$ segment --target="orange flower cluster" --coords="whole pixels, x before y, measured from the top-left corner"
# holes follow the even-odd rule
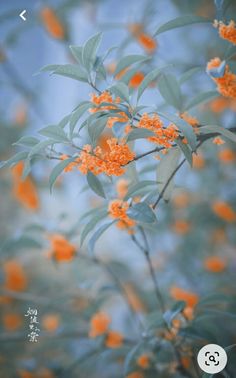
[[[3,268],[5,276],[5,282],[4,287],[9,290],[16,291],[23,291],[26,289],[27,285],[27,279],[24,271],[22,266],[15,260],[10,260],[6,262],[5,261]]]
[[[138,128],[144,128],[154,132],[155,136],[146,138],[151,142],[156,143],[166,148],[170,148],[175,139],[177,138],[179,134],[175,125],[171,124],[167,127],[164,127],[162,120],[161,120],[157,114],[150,116],[146,113],[144,113],[141,118],[138,124],[137,125]]]
[[[220,137],[216,137],[213,139],[213,143],[217,145],[221,145],[225,143],[223,139]]]
[[[91,319],[90,324],[90,328],[89,337],[94,338],[102,335],[106,335],[105,344],[108,348],[117,348],[121,346],[123,342],[123,335],[120,333],[116,331],[109,330],[109,328],[111,321],[110,317],[105,313],[103,312],[97,312]]]
[[[219,160],[220,160],[225,164],[229,164],[235,161],[236,159],[236,153],[232,150],[229,148],[224,148],[220,150],[218,154]]]
[[[23,322],[22,316],[18,315],[20,314],[12,313],[6,313],[3,317],[3,324],[4,328],[8,331],[15,331],[21,327]]]
[[[231,223],[236,221],[236,213],[231,207],[229,204],[223,201],[217,200],[212,205],[212,209],[215,214],[220,218],[227,222]]]
[[[121,199],[125,197],[128,191],[128,185],[129,183],[127,179],[119,179],[116,184],[116,190],[119,198]]]
[[[136,223],[133,219],[129,218],[127,214],[127,210],[129,209],[129,205],[128,202],[121,200],[117,199],[110,202],[109,205],[108,209],[110,217],[118,220],[117,225],[118,228],[123,229],[128,229],[128,232],[133,233],[132,227],[133,228],[134,227]]]
[[[119,97],[115,97],[114,101],[112,95],[107,91],[103,91],[100,95],[92,94],[91,97],[91,102],[97,107],[90,108],[90,113],[94,113],[98,111],[108,111],[113,109],[117,109],[116,105],[114,104],[118,104],[122,101]],[[118,112],[119,116],[109,117],[108,121],[107,122],[107,126],[108,128],[112,128],[115,123],[119,122],[123,123],[128,122],[129,119],[125,112]],[[102,103],[108,103],[112,105],[102,105]]]
[[[63,26],[61,22],[53,9],[48,7],[44,7],[41,11],[40,13],[40,17],[44,26],[49,34],[54,38],[58,39],[62,39],[61,40],[65,38],[65,31]]]
[[[213,257],[209,257],[204,260],[204,268],[208,271],[215,273],[218,273],[224,271],[226,268],[226,263],[225,259],[222,258],[217,256],[211,256]]]
[[[144,376],[142,372],[136,371],[131,373],[127,376],[125,377],[127,378],[144,378]]]
[[[229,109],[235,112],[236,110],[236,99],[228,98],[221,96],[219,96],[211,101],[209,104],[211,110],[215,113],[220,113],[227,109]],[[207,105],[208,107],[208,104]]]
[[[212,77],[212,78],[215,82],[217,84],[217,88],[218,90],[223,96],[231,98],[236,99],[236,75],[230,71],[229,65],[225,65],[225,71],[222,77],[216,78]],[[222,62],[221,62],[220,58],[215,58],[208,62],[207,66],[207,70],[211,71],[211,69],[219,67]]]
[[[137,23],[132,24],[128,25],[128,29],[130,32],[142,47],[149,53],[154,53],[157,47],[157,43],[153,37],[152,37],[144,31],[144,29],[143,24]]]
[[[109,176],[121,176],[125,171],[124,166],[134,159],[135,153],[131,151],[128,145],[122,140],[119,144],[117,138],[111,138],[106,141],[109,147],[109,152],[104,152],[100,146],[97,146],[93,151],[91,145],[85,145],[82,151],[77,159],[77,162],[79,165],[78,169],[84,174],[87,174],[88,171],[90,171],[96,175],[103,173]]]
[[[174,286],[170,289],[170,294],[173,299],[178,300],[186,301],[187,307],[194,308],[198,302],[199,300],[199,298],[197,294],[190,292],[178,287]]]
[[[195,128],[195,132],[198,132],[198,129],[196,129],[199,125],[199,120],[197,118],[190,115],[186,112],[180,114],[180,118],[181,118],[188,123],[194,128]]]
[[[47,314],[43,316],[42,321],[42,325],[45,330],[51,332],[55,332],[59,327],[60,323],[60,319],[58,315],[59,314]]]
[[[137,365],[142,368],[145,369],[149,368],[150,364],[150,356],[147,354],[143,354],[139,356],[137,360]]]
[[[235,21],[231,20],[227,25],[221,21],[219,22],[215,22],[213,26],[218,27],[220,37],[223,39],[227,40],[233,44],[236,45],[236,28]]]
[[[31,177],[27,176],[23,181],[21,177],[24,169],[24,164],[21,160],[20,162],[16,164],[12,170],[13,178],[13,194],[17,201],[25,207],[31,210],[37,210],[39,206],[39,200],[38,196],[37,189]]]
[[[179,219],[174,222],[173,227],[174,232],[180,235],[184,235],[188,233],[191,229],[191,225],[187,220],[181,219]]]
[[[54,259],[58,262],[64,262],[71,261],[75,255],[76,251],[76,247],[72,244],[61,235],[59,234],[50,235],[51,249],[50,253]]]
[[[141,71],[137,72],[132,76],[132,77],[129,82],[129,86],[132,88],[137,88],[142,82],[145,76],[144,75]]]
[[[203,169],[205,166],[205,161],[204,157],[201,153],[195,154],[195,153],[192,155],[193,161],[192,165],[194,169]]]

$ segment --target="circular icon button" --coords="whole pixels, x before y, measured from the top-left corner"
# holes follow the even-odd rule
[[[215,374],[221,372],[225,367],[227,363],[227,355],[224,349],[220,346],[216,344],[208,344],[201,348],[199,352],[198,351],[197,361],[200,368],[205,372],[211,374]]]

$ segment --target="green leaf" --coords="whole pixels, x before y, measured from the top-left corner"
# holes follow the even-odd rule
[[[83,63],[85,67],[88,71],[92,68],[95,62],[96,58],[97,51],[99,46],[101,42],[102,37],[102,33],[98,33],[87,40],[87,41],[84,45],[82,51],[82,57]]]
[[[182,312],[186,305],[186,302],[182,301],[179,301],[175,303],[171,310],[166,311],[163,315],[163,317],[167,325],[171,328],[172,326],[172,322],[179,313]]]
[[[142,129],[137,128],[133,130],[129,133],[129,134],[127,138],[127,142],[129,142],[138,139],[146,138],[150,137],[155,136],[155,133],[150,130],[142,128]]]
[[[69,46],[71,52],[73,56],[80,65],[83,65],[82,52],[83,48],[82,46],[78,46],[73,45]]]
[[[200,128],[201,132],[201,133],[205,134],[212,133],[217,133],[230,140],[235,143],[236,143],[236,135],[230,131],[225,128],[215,125],[207,125]]]
[[[176,109],[181,110],[182,104],[182,97],[180,87],[178,82],[175,77],[171,74],[162,74],[158,82],[158,88],[162,96],[167,103],[167,104],[171,105],[176,108]]]
[[[88,244],[88,248],[90,253],[92,254],[96,243],[97,241],[101,236],[110,226],[116,222],[116,220],[113,220],[113,221],[106,223],[99,228],[98,229],[94,234],[90,240]]]
[[[20,145],[28,147],[32,147],[38,143],[40,141],[36,138],[34,137],[30,137],[25,136],[21,137],[16,143],[13,144],[16,145]]]
[[[194,76],[197,73],[201,71],[202,71],[202,67],[197,66],[199,67],[194,67],[188,70],[182,74],[182,75],[179,80],[179,83],[180,85],[184,83]]]
[[[6,161],[1,161],[0,164],[0,168],[9,167],[16,165],[18,162],[26,159],[28,155],[28,152],[24,151],[21,151],[14,155],[13,157]]]
[[[219,96],[219,93],[216,91],[210,91],[206,92],[199,94],[192,99],[184,108],[185,111],[187,111],[193,108],[194,107],[206,102],[207,102],[213,99],[214,98]]]
[[[169,179],[175,170],[178,164],[180,156],[180,152],[179,148],[173,148],[168,151],[168,152],[160,161],[157,167],[156,176],[157,174],[157,181],[159,193],[163,192],[162,191],[165,187]],[[171,195],[174,188],[174,177],[169,183],[163,195],[163,199],[168,202],[171,196]]]
[[[54,125],[49,125],[51,126],[48,126],[39,130],[38,132],[39,134],[50,138],[55,140],[59,142],[68,142],[68,139],[63,129],[58,126]]]
[[[118,96],[122,99],[129,103],[129,90],[128,86],[124,83],[122,82],[118,82],[118,83],[111,87],[110,89],[111,93],[113,93],[117,96]]]
[[[49,178],[50,192],[52,192],[52,189],[55,182],[57,178],[63,171],[68,165],[69,164],[74,161],[74,157],[70,158],[69,158],[62,161],[55,166],[52,171]]]
[[[147,57],[148,56],[133,54],[135,55],[129,55],[122,58],[121,59],[118,63],[115,70],[114,75],[115,76],[124,69],[138,62],[143,62],[148,60],[151,58]]]
[[[89,123],[88,130],[89,136],[91,140],[91,142],[93,146],[96,145],[97,140],[105,128],[107,123],[108,117],[109,116],[104,116],[99,119],[91,123]]]
[[[139,182],[133,185],[129,188],[128,192],[124,198],[124,200],[128,200],[130,198],[139,195],[141,192],[141,194],[144,192],[149,191],[151,185],[152,186],[157,186],[157,185],[156,181],[149,180],[146,180]]]
[[[211,23],[212,21],[202,17],[193,15],[183,15],[185,16],[181,16],[169,21],[158,28],[154,35],[155,36],[167,31],[185,26],[190,25],[197,23]]]
[[[87,236],[94,228],[97,224],[99,222],[105,217],[107,216],[107,209],[103,209],[103,210],[98,213],[98,214],[93,216],[89,222],[87,223],[82,232],[80,240],[80,245],[82,246],[84,241]]]
[[[104,198],[106,198],[103,187],[100,181],[93,173],[89,171],[87,175],[87,180],[88,184],[93,191],[98,195]]]
[[[47,147],[56,143],[60,143],[58,142],[56,142],[52,139],[49,139],[41,141],[32,148],[29,153],[27,160],[30,160],[33,156],[37,154],[43,150]]]
[[[176,144],[179,146],[183,153],[186,159],[192,168],[193,157],[192,156],[192,152],[188,146],[189,145],[184,144],[181,140],[182,139],[176,139]]]
[[[147,203],[143,202],[135,204],[132,207],[131,206],[127,212],[127,213],[129,217],[139,222],[148,223],[155,223],[156,221],[156,216],[154,212]]]
[[[229,45],[229,47],[226,51],[224,58],[224,60],[229,60],[236,55],[236,46],[232,45]]]
[[[149,85],[152,82],[158,78],[158,77],[162,72],[164,70],[168,68],[173,67],[173,64],[168,64],[162,67],[158,68],[157,68],[147,74],[140,85],[138,89],[138,94],[137,98],[139,101],[139,99],[145,90]]]
[[[185,121],[179,117],[172,114],[158,112],[158,114],[162,117],[167,119],[176,125],[182,133],[186,138],[193,151],[197,150],[196,149],[197,143],[197,139],[192,126],[190,125]]]
[[[134,361],[137,354],[138,354],[139,350],[144,342],[145,341],[140,341],[138,344],[131,348],[132,349],[128,352],[124,362],[124,377],[126,377],[129,373],[131,369],[132,362]]]
[[[87,102],[80,104],[78,108],[73,111],[70,117],[70,137],[71,139],[76,125],[78,121],[83,115],[91,106],[91,104],[90,102]]]
[[[46,66],[41,69],[41,71],[50,71],[53,73],[51,74],[56,74],[62,76],[69,77],[69,78],[84,82],[87,82],[87,76],[83,70],[79,67],[76,65],[67,64],[63,65],[52,65]]]

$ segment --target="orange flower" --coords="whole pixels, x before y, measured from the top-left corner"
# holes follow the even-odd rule
[[[57,262],[67,262],[72,260],[75,255],[76,251],[76,250],[75,246],[65,239],[63,235],[57,234],[55,234],[50,236],[51,248],[51,253]]]
[[[190,199],[190,197],[188,193],[184,192],[180,192],[180,193],[174,195],[173,199],[172,200],[175,207],[178,208],[178,209],[187,207],[189,203]]]
[[[225,141],[220,137],[216,137],[213,139],[213,143],[217,145],[221,145],[225,143]]]
[[[178,221],[177,219],[173,225],[173,228],[176,233],[182,235],[183,235],[189,232],[191,228],[191,226],[189,222],[185,220],[178,219]]]
[[[146,354],[143,354],[139,356],[137,360],[137,365],[142,368],[145,369],[149,368],[150,364],[150,356]]]
[[[128,183],[129,183],[127,179],[119,179],[116,184],[116,190],[119,198],[121,199],[125,197],[128,191]]]
[[[234,151],[229,148],[223,148],[225,149],[221,149],[218,154],[219,160],[221,160],[223,163],[228,164],[229,164],[235,161],[236,157],[236,155]]]
[[[136,291],[134,286],[130,283],[126,283],[122,286],[124,286],[126,296],[130,305],[135,312],[143,312],[143,313],[147,311],[145,304],[143,302]]]
[[[157,47],[157,42],[151,36],[146,33],[141,33],[136,36],[137,40],[142,47],[149,53],[154,53]]]
[[[211,272],[218,273],[224,271],[226,267],[226,261],[220,257],[216,256],[211,256],[213,257],[209,257],[204,260],[204,268],[209,271]]]
[[[136,371],[131,373],[127,376],[125,377],[127,378],[144,378],[144,377],[143,373]]]
[[[209,105],[211,110],[215,113],[220,113],[222,112],[229,107],[229,100],[231,100],[225,97],[221,97],[221,96],[212,100]]]
[[[45,330],[50,332],[54,332],[59,328],[60,322],[60,318],[58,314],[47,314],[42,317],[42,325]]]
[[[121,333],[114,331],[109,331],[107,335],[106,342],[105,340],[105,345],[109,348],[119,348],[123,343],[123,335]]]
[[[27,109],[25,105],[23,104],[21,104],[16,107],[14,115],[14,123],[18,126],[24,126],[26,124],[27,118]]]
[[[129,32],[135,36],[136,36],[142,33],[144,29],[144,25],[141,23],[131,23],[133,24],[128,24],[128,28]]]
[[[236,29],[235,22],[232,20],[231,20],[228,25],[224,24],[223,22],[219,22],[219,34],[222,39],[226,39],[227,40],[233,44],[235,45],[236,43]]]
[[[172,288],[171,286],[170,293],[171,297],[176,300],[181,300],[186,302],[187,306],[191,307],[191,308],[195,307],[199,300],[199,296],[198,295],[194,293],[175,286],[173,286]]]
[[[217,88],[219,92],[220,93],[224,96],[229,98],[236,99],[236,75],[231,72],[229,67],[230,66],[226,64],[225,69],[225,71],[222,77],[211,77],[215,82],[217,84]],[[207,65],[207,70],[210,72],[211,69],[217,68],[221,65],[222,61],[218,58],[213,58]]]
[[[53,38],[60,39],[64,39],[65,37],[65,31],[63,26],[60,20],[53,9],[48,7],[44,7],[41,11],[40,13],[40,17],[43,24],[47,31]]]
[[[194,312],[192,307],[188,306],[186,306],[183,311],[184,312],[182,312],[185,318],[190,321],[194,318]]]
[[[111,320],[109,316],[105,313],[101,312],[97,312],[91,319],[90,324],[90,328],[89,337],[94,338],[98,336],[100,336],[106,333],[107,333]]]
[[[129,208],[129,206],[128,202],[117,199],[110,202],[109,205],[108,209],[110,217],[118,220],[117,225],[118,228],[123,229],[129,229],[134,227],[136,223],[135,221],[128,217],[126,213]]]
[[[96,106],[92,108],[90,108],[90,112],[93,113],[100,111],[108,111],[113,109],[117,109],[117,108],[116,104],[120,104],[121,100],[118,96],[113,101],[113,99],[112,95],[107,91],[103,91],[100,95],[92,94],[91,97],[91,102]],[[120,116],[109,117],[108,121],[107,122],[107,126],[108,128],[112,128],[115,123],[118,122],[124,123],[128,121],[129,119],[125,112],[120,111],[122,112],[116,113]],[[112,105],[102,105],[104,103],[108,103]]]
[[[192,156],[193,160],[193,164],[192,165],[194,169],[203,169],[205,166],[205,160],[202,154],[198,153],[199,154],[193,154]]]
[[[142,128],[144,128],[154,132],[155,136],[146,138],[150,141],[158,144],[166,148],[170,148],[175,139],[178,137],[178,133],[176,129],[175,125],[169,125],[168,127],[164,127],[163,123],[157,114],[155,114],[151,117],[146,113],[144,113],[141,118],[138,124],[137,123],[137,127]]]
[[[227,222],[231,223],[236,221],[236,213],[231,207],[228,203],[227,203],[223,201],[217,200],[213,202],[212,207],[213,212],[220,218]]]
[[[20,370],[19,373],[20,378],[34,378],[36,377],[35,374],[26,370]]]
[[[71,172],[73,169],[74,168],[78,166],[78,163],[76,158],[75,161],[74,161],[70,163],[64,168],[64,172]],[[69,156],[65,154],[64,154],[60,156],[61,160],[65,160],[69,158]]]
[[[21,204],[28,209],[33,210],[37,210],[39,207],[39,199],[37,189],[31,177],[27,176],[24,180],[21,177],[24,169],[24,165],[23,161],[21,161],[15,165],[12,169],[13,179],[13,187],[12,191],[14,196],[17,200]]]
[[[144,78],[145,77],[143,73],[142,72],[139,72],[135,73],[132,77],[129,82],[129,86],[133,88],[136,88],[140,85]]]
[[[186,370],[190,368],[191,362],[191,361],[190,357],[186,356],[182,356],[181,358],[181,362],[184,367]]]
[[[102,172],[109,176],[118,176],[122,175],[125,171],[124,166],[134,159],[135,155],[130,149],[128,145],[122,140],[119,144],[117,138],[111,138],[107,140],[107,144],[109,148],[108,152],[103,150],[98,145],[93,151],[91,145],[85,145],[77,160],[79,164],[78,168],[83,174],[87,174],[88,171],[90,171],[96,175],[100,174]]]
[[[4,328],[8,331],[15,331],[21,327],[23,322],[22,318],[23,317],[18,314],[14,313],[5,313],[3,317],[3,324]]]
[[[181,114],[180,113],[180,118],[181,118],[188,123],[193,127],[197,127],[199,124],[199,122],[197,118],[193,117],[186,112],[185,112]]]
[[[5,275],[5,288],[9,290],[18,291],[24,291],[27,285],[27,279],[24,272],[23,267],[19,264],[17,260],[9,260],[4,263],[3,267]]]

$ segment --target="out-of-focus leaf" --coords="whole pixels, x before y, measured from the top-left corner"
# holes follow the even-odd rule
[[[32,147],[38,143],[40,141],[37,138],[33,137],[24,136],[22,137],[15,143],[13,144],[16,145],[20,145],[28,147]]]
[[[113,93],[117,96],[129,103],[129,90],[128,86],[124,83],[122,82],[118,82],[118,83],[111,87],[110,89],[111,93]]]
[[[69,164],[74,161],[74,157],[72,157],[64,160],[57,164],[53,169],[50,175],[49,180],[50,192],[52,192],[52,189],[55,182],[57,178],[63,171],[68,165]]]
[[[130,371],[130,370],[132,363],[136,356],[139,350],[143,344],[145,342],[141,341],[130,350],[125,359],[124,364],[124,376],[125,378]]]
[[[26,159],[28,155],[28,152],[24,151],[20,152],[19,152],[13,156],[13,157],[6,161],[1,161],[0,166],[0,168],[8,167],[13,166],[18,163],[18,162]]]
[[[90,188],[98,195],[104,198],[106,198],[106,196],[102,185],[100,181],[93,173],[89,171],[87,175],[87,181]]]
[[[68,142],[68,138],[67,138],[66,134],[63,129],[55,125],[51,125],[37,131],[39,134],[55,140],[59,142]]]
[[[102,33],[98,33],[87,40],[83,47],[82,52],[82,57],[83,63],[85,67],[88,71],[92,68],[95,62],[96,58],[97,51],[99,46],[101,42],[102,37]]]
[[[176,125],[186,138],[193,151],[197,150],[196,149],[197,143],[197,139],[193,129],[191,125],[190,125],[185,121],[179,117],[174,115],[175,114],[164,113],[158,112],[159,115],[167,119]]]
[[[144,193],[142,192],[150,189],[150,186],[157,186],[157,185],[156,181],[149,180],[146,180],[139,182],[135,184],[130,187],[127,194],[124,198],[125,201],[131,197],[139,195],[140,193]]]
[[[28,159],[30,159],[35,155],[41,152],[47,147],[56,143],[61,143],[58,141],[56,142],[56,141],[52,139],[47,139],[49,140],[44,140],[35,145],[30,151],[28,157]]]
[[[202,71],[202,67],[194,67],[190,69],[185,72],[182,75],[179,80],[179,83],[182,84],[189,80],[190,79],[197,73],[201,71]]]
[[[106,223],[99,228],[98,229],[94,234],[90,240],[89,239],[88,248],[89,252],[92,254],[96,243],[97,241],[101,236],[110,226],[116,222],[116,220]]]
[[[179,313],[182,312],[186,305],[186,302],[182,301],[179,301],[175,303],[171,310],[166,311],[163,315],[163,317],[169,328],[170,327],[171,329],[172,325],[172,322]]]
[[[83,64],[82,53],[83,48],[82,46],[78,46],[72,45],[70,46],[69,47],[71,52],[74,57],[79,64],[81,65]]]
[[[157,183],[159,192],[160,194],[166,185],[170,177],[175,170],[178,164],[180,155],[180,151],[179,148],[173,148],[168,151],[168,152],[160,161],[157,167],[156,175],[157,177]],[[169,183],[163,195],[163,199],[168,202],[171,196],[171,195],[174,188],[174,177]]]
[[[100,222],[105,216],[106,218],[107,213],[107,209],[103,209],[99,214],[93,216],[89,222],[87,223],[82,232],[80,240],[80,245],[82,246],[83,243],[88,234],[92,231],[99,221]]]
[[[138,139],[146,138],[150,137],[155,136],[155,133],[153,131],[146,129],[137,129],[139,128],[132,130],[129,134],[127,138],[127,142],[129,142]]]
[[[171,105],[176,108],[176,109],[181,110],[182,104],[182,97],[180,87],[178,82],[175,77],[171,74],[162,74],[158,82],[158,88],[162,96],[167,103],[167,104]]]
[[[148,223],[155,223],[156,221],[156,216],[154,212],[150,207],[149,205],[144,202],[135,204],[132,207],[131,206],[127,212],[128,216],[133,219],[139,222]]]
[[[205,134],[212,133],[217,133],[230,140],[235,143],[236,143],[236,135],[230,131],[222,127],[215,125],[207,125],[202,127],[201,128],[201,133]]]
[[[143,55],[137,55],[133,54],[135,55],[128,55],[122,58],[121,59],[117,64],[114,74],[115,77],[119,72],[135,63],[140,62],[138,63],[146,61],[151,58],[148,57]]]
[[[189,102],[184,108],[185,111],[187,111],[199,105],[209,101],[219,96],[219,93],[216,91],[210,91],[206,92],[199,94],[196,96],[191,100]]]
[[[229,60],[236,55],[236,46],[232,45],[230,45],[228,49],[226,51],[224,58],[225,60]]]
[[[208,23],[212,22],[212,21],[202,17],[193,15],[183,15],[185,16],[181,16],[169,21],[158,28],[154,35],[155,36],[167,31],[185,26],[190,25],[197,23]]]
[[[89,102],[84,102],[86,103],[81,103],[79,107],[73,111],[70,117],[70,137],[71,139],[76,125],[78,121],[91,106],[91,103]]]

